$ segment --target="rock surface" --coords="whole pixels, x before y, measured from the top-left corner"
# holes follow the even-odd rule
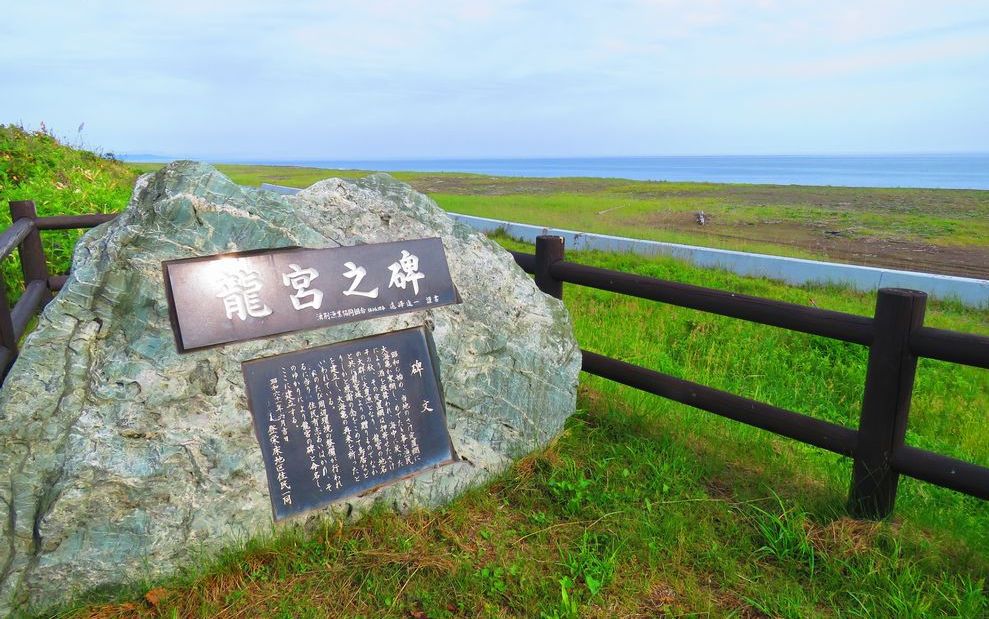
[[[263,463],[252,427],[240,367],[241,361],[423,324],[432,327],[440,361],[451,437],[463,460],[304,517],[356,518],[376,501],[400,510],[438,505],[505,469],[514,458],[549,442],[573,410],[580,357],[563,304],[539,292],[508,254],[491,241],[452,220],[428,198],[383,174],[354,181],[329,178],[291,198],[238,186],[209,166],[180,161],[139,180],[129,207],[119,218],[88,233],[76,248],[72,277],[46,310],[0,392],[0,495],[7,510],[0,549],[0,612],[57,603],[82,590],[169,572],[201,552],[273,528]],[[329,247],[440,235],[463,304],[280,336],[178,355],[171,335],[160,261],[232,251],[288,246]]]

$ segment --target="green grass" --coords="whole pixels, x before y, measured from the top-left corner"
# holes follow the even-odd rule
[[[322,524],[309,531],[287,530],[270,539],[252,541],[170,580],[143,583],[105,606],[90,598],[65,616],[113,616],[117,612],[167,616],[244,616],[545,617],[710,614],[717,616],[983,616],[989,613],[989,503],[909,479],[902,480],[894,519],[881,523],[856,522],[843,515],[851,464],[846,459],[584,374],[578,412],[552,447],[521,461],[501,479],[438,510],[401,517],[382,510],[353,525]],[[578,339],[587,348],[839,423],[856,424],[867,355],[862,347],[568,285],[565,292]],[[989,465],[989,444],[983,431],[989,384],[987,372],[936,362],[921,362],[908,443]],[[870,314],[874,297],[833,288],[800,288],[691,267],[670,259],[573,252],[574,261],[838,310]],[[951,304],[931,303],[927,324],[972,332],[989,333],[988,314]],[[532,251],[524,245],[502,238],[507,247]]]
[[[582,373],[578,411],[551,447],[524,459],[494,483],[468,493],[442,509],[400,516],[381,510],[347,527],[325,521],[307,530],[289,528],[203,559],[183,573],[81,598],[58,613],[65,617],[188,616],[598,617],[676,615],[824,617],[989,616],[989,503],[904,478],[893,519],[880,523],[856,522],[843,515],[851,465],[846,459]],[[858,346],[568,285],[564,293],[578,339],[585,348],[834,422],[855,426],[861,400],[867,351]],[[988,465],[989,372],[924,359],[920,364],[907,439],[909,444]],[[669,259],[572,251],[571,261],[870,316],[875,297],[834,287],[796,287],[694,267]],[[932,301],[926,325],[989,335],[989,313]],[[464,175],[417,177],[420,184],[446,184],[446,195],[517,193],[519,182]],[[271,178],[264,169],[228,167],[237,182],[253,184],[261,179],[304,186],[327,171],[284,170],[284,178]],[[551,209],[559,186],[533,181],[531,192],[550,199],[529,201],[530,210]],[[948,192],[940,210],[965,210],[966,201]],[[68,212],[91,212],[101,205],[65,201]],[[617,181],[579,180],[589,193]],[[644,184],[630,183],[625,193],[649,196]],[[530,247],[499,237],[508,248],[531,251]],[[708,186],[685,184],[681,191],[703,193]]]
[[[333,177],[346,178],[357,178],[365,176],[370,172],[359,170],[334,170],[289,166],[265,166],[257,165],[213,163],[214,166],[238,184],[249,186],[258,186],[262,183],[269,183],[301,188],[306,187],[318,181]],[[162,167],[160,163],[131,163],[127,164],[140,172],[152,172]],[[395,173],[394,177],[407,182],[418,175],[414,173]]]
[[[45,130],[30,132],[13,125],[0,125],[0,230],[6,229],[11,223],[8,202],[18,200],[34,200],[39,216],[67,214],[106,213],[120,211],[128,202],[136,172],[117,161],[88,151],[66,147]],[[67,272],[75,244],[84,231],[68,230],[44,233],[43,243],[51,272]],[[0,263],[0,271],[11,290],[11,297],[17,298],[22,282],[19,261],[16,255]]]
[[[779,470],[753,471],[752,464],[675,440],[642,409],[622,409],[585,396],[581,403],[595,410],[579,413],[554,448],[523,461],[499,481],[467,495],[444,509],[402,517],[381,511],[350,527],[323,525],[306,532],[288,530],[271,539],[253,541],[173,580],[139,586],[125,602],[64,611],[64,616],[305,616],[486,617],[653,616],[659,612],[754,616],[757,610],[772,616],[979,616],[989,610],[985,589],[985,557],[905,523],[860,524],[840,517],[839,496],[792,481],[774,495]]]
[[[558,179],[493,177],[484,175],[399,172],[392,174],[430,196],[442,207],[452,212],[538,225],[663,241],[808,258],[824,259],[989,278],[989,191],[965,190],[887,189],[632,181],[617,179],[569,178]],[[220,169],[240,184],[257,185],[264,182],[303,187],[329,176],[352,177],[363,175],[364,171],[252,165],[219,165]],[[695,224],[695,213],[705,211],[709,223],[702,227]],[[159,164],[139,164],[149,171]]]

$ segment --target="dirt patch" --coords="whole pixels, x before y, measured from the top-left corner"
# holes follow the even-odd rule
[[[437,193],[463,195],[537,195],[555,193],[598,193],[609,190],[617,184],[614,180],[597,179],[514,178],[465,175],[418,175],[408,182],[418,191],[425,193]]]
[[[871,188],[786,185],[757,185],[648,181],[596,178],[521,178],[468,175],[418,174],[410,182],[418,191],[471,195],[494,195],[568,193],[605,193],[639,199],[693,198],[723,201],[749,206],[799,204],[834,210],[942,214],[976,216],[989,210],[989,191],[966,190]]]
[[[678,615],[678,610],[677,603],[680,597],[676,590],[667,583],[662,581],[653,584],[649,592],[645,596],[638,616],[647,617],[673,617]]]
[[[880,523],[856,520],[849,517],[842,517],[822,525],[808,520],[805,524],[808,539],[819,553],[845,557],[859,555],[871,550],[882,526]]]
[[[715,594],[715,603],[722,609],[742,619],[768,619],[770,615],[767,615],[750,605],[737,594],[730,590],[721,590]]]
[[[892,238],[857,237],[853,231],[782,221],[766,221],[754,224],[740,224],[711,217],[705,225],[697,225],[694,213],[680,212],[652,213],[643,220],[643,225],[709,236],[718,239],[764,243],[797,248],[821,255],[827,260],[869,266],[882,267],[985,279],[989,279],[989,247],[941,246]],[[718,241],[713,241],[712,246],[719,245]]]
[[[733,501],[735,496],[733,488],[728,481],[718,478],[712,478],[703,481],[707,495],[712,498],[728,501]]]
[[[574,178],[516,178],[475,175],[419,175],[410,183],[421,192],[469,195],[541,195],[557,193],[574,193],[622,196],[636,200],[679,198],[743,206],[794,205],[823,209],[830,213],[850,212],[865,213],[906,213],[936,215],[977,221],[989,215],[989,191],[823,187],[787,185],[743,185]],[[803,222],[768,220],[756,223],[731,222],[710,214],[706,225],[698,226],[694,210],[652,213],[635,224],[711,236],[713,246],[720,246],[719,239],[762,243],[798,248],[834,261],[871,266],[989,279],[989,247],[942,246],[911,240],[869,237],[819,221]]]
[[[817,244],[829,258],[839,261],[859,264],[983,279],[989,279],[989,248],[940,246],[899,240],[871,239],[854,240],[844,239],[836,239]]]

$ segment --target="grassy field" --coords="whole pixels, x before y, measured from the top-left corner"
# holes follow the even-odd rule
[[[579,410],[552,448],[525,459],[499,481],[459,499],[444,509],[401,517],[382,511],[355,525],[283,533],[274,539],[255,541],[172,581],[146,583],[115,603],[67,610],[64,616],[194,616],[595,617],[700,614],[747,617],[863,616],[982,616],[989,613],[989,504],[908,479],[903,481],[894,519],[878,524],[852,521],[842,514],[851,469],[848,460],[583,374]],[[840,423],[856,423],[867,355],[861,347],[570,286],[564,291],[579,341],[587,348]],[[983,432],[989,388],[986,372],[923,361],[919,373],[908,442],[989,465],[989,437]],[[873,298],[834,289],[802,289],[684,266],[674,260],[573,252],[572,260],[866,315]],[[989,316],[950,305],[932,304],[930,325],[986,333]],[[501,239],[509,248],[526,249],[516,242]]]
[[[984,278],[989,279],[989,191],[902,189],[878,189],[696,183],[647,182],[616,179],[567,178],[563,179],[511,178],[461,174],[393,173],[429,195],[448,211],[545,226],[706,246]],[[265,182],[303,187],[328,176],[358,176],[367,172],[267,166],[219,165],[222,171],[241,184],[255,185]],[[708,224],[697,225],[695,214],[704,211]],[[147,170],[157,164],[144,164]]]
[[[103,213],[119,211],[127,204],[136,172],[132,169],[93,153],[63,146],[51,135],[43,131],[29,132],[12,125],[0,125],[0,230],[6,229],[11,223],[8,201],[33,200],[40,215]],[[46,233],[43,238],[44,247],[53,269],[60,273],[68,267],[75,244],[84,231],[69,230]],[[13,300],[18,297],[23,283],[18,259],[15,255],[0,263],[0,270],[11,291]]]
[[[894,517],[882,523],[862,523],[843,516],[851,465],[846,459],[583,374],[577,412],[554,445],[523,460],[496,482],[467,494],[443,509],[400,516],[382,510],[355,524],[326,523],[312,530],[284,529],[266,539],[250,540],[175,576],[84,598],[57,613],[64,617],[312,617],[343,616],[444,617],[783,616],[862,617],[989,616],[989,503],[904,478]],[[838,423],[855,425],[861,400],[867,352],[862,347],[568,285],[565,295],[578,339],[585,348]],[[988,465],[989,372],[923,359],[918,374],[907,443]],[[875,297],[832,287],[796,287],[688,266],[670,259],[571,251],[569,258],[587,264],[871,316]],[[396,175],[426,189],[442,182],[457,189],[431,192],[434,197],[463,196],[473,182],[492,186],[479,198],[498,197],[502,180],[508,197],[520,195],[522,181],[469,176]],[[932,301],[927,325],[989,334],[989,313]],[[277,170],[220,166],[238,182],[306,185],[327,171]],[[554,182],[611,184],[613,181],[533,181],[527,214],[554,210]],[[967,197],[945,191],[944,210],[964,209]],[[532,251],[515,241],[499,238],[504,246]]]

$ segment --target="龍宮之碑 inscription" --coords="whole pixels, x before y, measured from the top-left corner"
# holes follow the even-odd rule
[[[395,242],[323,249],[287,248],[168,261],[163,266],[172,322],[180,352],[208,346],[375,317],[427,309],[459,302],[440,238],[429,238]]]
[[[272,506],[276,520],[310,510],[456,459],[449,436],[435,357],[429,333],[419,327],[246,362],[243,367],[254,425],[265,464]]]

